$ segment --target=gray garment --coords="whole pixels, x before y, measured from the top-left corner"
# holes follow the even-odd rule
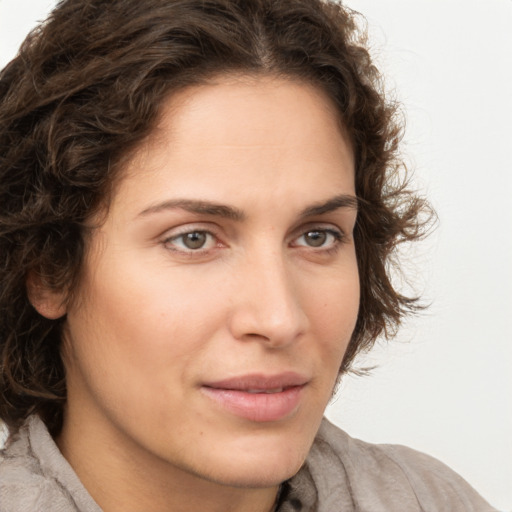
[[[487,512],[496,511],[479,496],[463,479],[437,460],[404,447],[392,445],[373,445],[354,439],[324,419],[319,432],[305,464],[298,474],[284,485],[277,512]],[[101,512],[57,447],[42,421],[33,415],[0,453],[0,512]]]

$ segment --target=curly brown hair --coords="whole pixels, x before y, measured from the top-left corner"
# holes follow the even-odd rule
[[[355,233],[361,288],[359,318],[340,371],[347,371],[358,352],[368,350],[380,334],[392,335],[405,315],[417,307],[417,300],[396,292],[389,278],[390,264],[398,243],[419,238],[424,231],[425,202],[408,190],[399,151],[401,128],[395,103],[386,99],[379,75],[366,48],[364,30],[358,27],[358,14],[334,2],[321,0],[102,0],[62,0],[46,21],[28,35],[17,56],[0,73],[0,416],[14,431],[28,415],[37,411],[54,434],[60,430],[66,395],[65,373],[60,354],[61,329],[65,319],[50,320],[39,315],[31,305],[26,290],[27,275],[34,272],[52,290],[72,290],[76,286],[86,247],[86,220],[108,201],[123,159],[153,130],[162,102],[176,89],[203,82],[214,74],[236,72],[285,76],[306,81],[322,88],[334,102],[353,145],[356,164],[356,191],[361,205]]]

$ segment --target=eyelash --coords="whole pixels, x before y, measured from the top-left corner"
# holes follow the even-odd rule
[[[191,257],[203,255],[219,247],[223,246],[218,237],[211,231],[204,229],[188,229],[188,230],[165,238],[163,241],[164,246],[169,250]],[[343,232],[339,230],[328,228],[314,226],[305,230],[298,236],[293,239],[292,244],[293,247],[299,247],[318,252],[329,254],[337,251],[339,247],[345,240],[345,236]],[[184,246],[184,237],[196,234],[205,235],[214,242],[214,246],[206,248],[200,247],[196,249],[186,247],[178,248],[174,245],[179,239]],[[315,246],[304,244],[293,243],[301,238],[313,233],[318,233],[325,234],[327,238],[332,236],[332,242],[327,245]]]
[[[344,234],[338,230],[320,227],[315,227],[308,229],[299,236],[294,239],[295,242],[294,247],[301,247],[307,250],[313,251],[320,254],[330,255],[336,253],[339,249],[341,245],[345,240]],[[304,244],[297,244],[296,241],[313,233],[326,235],[324,236],[327,242],[331,236],[331,241],[319,246]]]
[[[203,229],[192,229],[171,236],[164,239],[163,242],[164,245],[167,249],[187,255],[191,256],[203,254],[213,249],[217,246],[220,246],[218,238],[215,234],[210,231]],[[176,244],[176,241],[180,240],[184,243],[184,238],[188,235],[192,235],[195,234],[200,234],[205,235],[209,238],[215,240],[215,246],[213,247],[205,249],[202,247],[195,249],[185,247],[181,248],[177,248],[171,244]]]

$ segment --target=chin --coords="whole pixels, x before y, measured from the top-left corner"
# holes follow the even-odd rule
[[[291,437],[286,440],[274,440],[274,442],[263,442],[243,443],[238,443],[226,450],[222,456],[215,457],[215,463],[210,466],[202,465],[201,470],[206,478],[217,483],[234,487],[259,488],[276,486],[295,475],[304,463],[312,443],[304,442],[299,444]]]
[[[270,456],[265,464],[253,464],[247,463],[234,464],[230,467],[216,472],[214,477],[210,479],[213,482],[231,487],[240,488],[267,488],[277,486],[295,475],[299,470],[305,460],[296,461],[292,463],[277,461],[275,457]]]

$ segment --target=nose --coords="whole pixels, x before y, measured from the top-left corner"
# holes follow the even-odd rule
[[[236,270],[237,276],[233,298],[230,321],[231,334],[238,340],[254,340],[259,341],[270,347],[277,348],[285,347],[298,339],[306,332],[308,325],[308,319],[301,302],[300,284],[291,267],[280,252],[264,252],[247,260]]]

